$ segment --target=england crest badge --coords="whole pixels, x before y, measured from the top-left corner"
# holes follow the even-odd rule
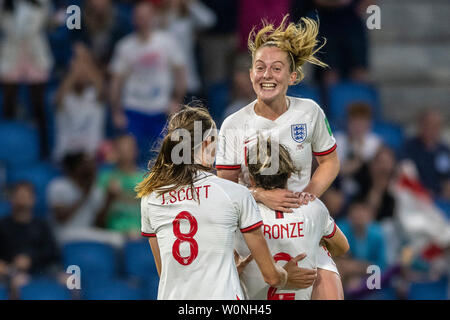
[[[304,141],[306,139],[307,135],[307,128],[306,124],[293,124],[295,125],[291,125],[291,135],[294,141],[298,143],[300,143]]]

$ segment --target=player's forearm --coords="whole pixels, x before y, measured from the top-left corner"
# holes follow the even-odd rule
[[[245,240],[253,258],[256,262],[261,273],[263,275],[264,281],[273,287],[277,287],[284,286],[287,281],[287,275],[286,271],[282,268],[277,266],[274,261],[271,254],[260,228],[255,229],[255,230],[243,233],[244,239]]]
[[[311,193],[318,197],[320,197],[329,187],[338,175],[340,168],[340,163],[338,158],[336,154],[333,155],[323,156],[318,157],[318,159],[319,165],[312,177],[309,183],[303,191]],[[327,158],[319,159],[322,157],[326,157]]]
[[[233,182],[238,183],[239,179],[240,169],[235,169],[233,170],[217,170],[217,176],[220,178],[232,181]]]
[[[159,246],[156,237],[150,237],[149,240],[149,242],[151,249],[155,262],[156,268],[159,276],[161,276],[161,260]]]

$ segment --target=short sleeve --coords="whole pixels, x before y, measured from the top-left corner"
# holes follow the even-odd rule
[[[333,237],[336,231],[337,226],[334,220],[330,215],[328,209],[323,204],[323,209],[324,221],[322,235],[323,237],[328,239]]]
[[[317,105],[318,110],[317,115],[315,122],[313,135],[312,142],[312,151],[315,156],[327,155],[335,150],[337,146],[336,141],[331,130],[329,123],[322,109]]]
[[[251,194],[248,190],[244,190],[244,194],[239,205],[240,212],[239,219],[239,228],[241,232],[248,232],[253,230],[259,227],[263,224],[262,218],[255,200]]]
[[[239,160],[243,158],[242,142],[237,135],[238,130],[237,130],[229,125],[230,121],[229,122],[227,118],[224,122],[218,135],[218,144],[216,158],[216,169],[228,170],[241,169],[241,161]]]
[[[149,212],[148,208],[148,204],[146,200],[146,197],[142,197],[144,198],[141,198],[141,235],[147,237],[156,237],[156,233],[153,228],[150,222]]]

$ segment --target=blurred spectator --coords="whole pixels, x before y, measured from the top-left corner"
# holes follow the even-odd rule
[[[326,38],[326,46],[321,50],[323,54],[317,55],[331,67],[329,69],[315,68],[320,78],[328,85],[334,84],[343,78],[348,78],[355,81],[368,81],[368,40],[367,29],[365,23],[365,10],[369,4],[375,2],[370,0],[310,0],[312,3],[312,7],[317,12],[311,12],[312,17],[318,15],[320,26],[319,35]]]
[[[72,59],[70,67],[59,88],[56,95],[56,103],[57,107],[56,120],[56,137],[54,155],[58,161],[63,158],[66,154],[78,151],[82,151],[93,157],[104,137],[105,121],[105,106],[103,100],[103,78],[92,57],[88,49],[81,42],[74,45],[75,53]]]
[[[140,153],[140,161],[143,166],[148,157],[147,152],[155,139],[159,136],[166,122],[166,115],[179,109],[185,93],[186,82],[185,77],[185,57],[174,39],[169,33],[154,30],[154,18],[155,12],[153,6],[150,2],[139,2],[134,9],[134,22],[136,26],[136,31],[122,39],[116,46],[110,67],[112,77],[110,90],[111,94],[112,114],[115,127],[119,129],[125,129],[136,137]]]
[[[100,173],[98,180],[98,185],[106,194],[106,204],[97,217],[97,225],[111,230],[136,235],[140,234],[141,219],[140,214],[140,202],[136,199],[135,186],[142,180],[143,174],[137,167],[137,151],[136,142],[133,136],[129,135],[122,135],[114,139],[114,147],[117,157],[116,167],[108,169]]]
[[[322,196],[321,199],[329,210],[331,217],[336,220],[340,219],[344,214],[346,198],[344,193],[340,187],[339,180],[335,180],[332,185],[328,188]]]
[[[25,182],[20,182],[13,187],[11,198],[12,209],[11,215],[0,220],[0,276],[10,281],[13,298],[17,297],[17,288],[27,283],[32,275],[48,275],[53,276],[58,269],[59,257],[59,250],[49,227],[46,221],[33,217],[33,210],[35,203],[35,193],[32,184]]]
[[[368,204],[362,201],[355,201],[350,205],[347,216],[348,217],[337,222],[342,231],[347,237],[350,247],[349,256],[337,259],[336,260],[342,279],[344,288],[349,289],[358,287],[363,279],[367,278],[367,267],[370,265],[377,265],[383,271],[386,265],[385,240],[380,225],[373,221],[374,212]]]
[[[187,91],[188,95],[198,95],[201,90],[201,83],[197,69],[197,63],[195,57],[196,32],[206,29],[214,25],[216,21],[216,17],[213,11],[203,4],[198,0],[163,0],[163,12],[162,23],[164,28],[171,33],[179,45],[181,50],[186,59],[186,69]]]
[[[341,165],[340,175],[343,179],[343,187],[345,192],[351,195],[355,192],[355,187],[353,181],[353,176],[362,166],[366,162],[370,161],[374,156],[382,142],[380,138],[376,134],[371,131],[372,119],[372,112],[370,106],[365,103],[359,102],[348,105],[347,110],[347,123],[345,132],[336,132],[335,136],[338,146],[337,150]]]
[[[50,11],[50,0],[23,0],[19,1],[5,0],[0,5],[0,31],[3,35],[0,39],[0,80],[3,85],[3,112],[5,118],[10,119],[15,117],[18,109],[18,92],[20,84],[27,84],[29,89],[32,107],[39,127],[42,155],[46,158],[49,154],[49,149],[47,133],[47,123],[45,115],[45,89],[52,66],[53,60],[45,31]]]
[[[200,35],[199,40],[201,51],[201,55],[203,76],[206,87],[219,82],[224,82],[229,76],[229,66],[233,56],[237,48],[236,28],[237,24],[237,10],[238,0],[203,0],[202,2],[210,8],[215,14],[217,21],[214,26],[207,31]]]
[[[84,0],[82,10],[81,29],[70,31],[73,40],[84,42],[91,50],[96,63],[100,63],[99,67],[102,72],[105,71],[110,60],[114,47],[119,40],[132,31],[132,26],[127,15],[121,11],[114,5],[112,0]]]
[[[416,164],[420,179],[423,184],[434,197],[447,197],[447,200],[450,201],[449,193],[450,169],[450,148],[441,142],[442,136],[442,115],[436,110],[427,110],[419,114],[417,121],[418,129],[417,135],[406,142],[404,148],[403,157],[411,160]]]
[[[338,131],[336,134],[336,139],[339,146],[338,153],[341,162],[346,166],[342,168],[344,174],[351,173],[364,162],[370,161],[374,156],[382,142],[381,138],[371,131],[372,121],[372,111],[371,106],[363,102],[357,102],[349,105],[347,109],[347,123],[345,132]]]
[[[355,180],[358,186],[356,198],[365,200],[371,207],[374,211],[374,219],[380,221],[384,219],[393,217],[395,210],[395,199],[393,194],[389,189],[394,177],[396,166],[396,159],[393,150],[385,146],[381,146],[374,157],[369,163],[365,163],[355,175]]]
[[[83,153],[75,153],[73,154],[67,154],[62,161],[65,175],[50,182],[47,190],[48,196],[48,202],[51,209],[51,218],[54,223],[55,233],[59,242],[63,242],[74,233],[91,228],[94,224],[97,213],[101,210],[104,202],[101,190],[95,186],[96,168],[92,158]]]
[[[225,118],[235,112],[239,110],[251,102],[256,98],[250,79],[249,74],[249,70],[251,66],[251,60],[248,54],[242,55],[237,56],[235,60],[233,68],[232,81],[232,100],[225,110],[223,118]]]

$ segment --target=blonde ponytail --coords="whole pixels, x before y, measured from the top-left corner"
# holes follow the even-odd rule
[[[291,72],[297,72],[297,78],[295,83],[299,83],[304,77],[302,67],[306,62],[323,67],[329,66],[314,56],[325,44],[326,40],[320,45],[317,39],[319,28],[317,22],[309,18],[302,18],[299,24],[287,23],[289,15],[285,15],[280,25],[276,28],[271,24],[263,20],[263,27],[257,33],[254,27],[249,35],[248,42],[248,48],[254,59],[257,50],[266,46],[274,46],[286,52],[291,65]]]

